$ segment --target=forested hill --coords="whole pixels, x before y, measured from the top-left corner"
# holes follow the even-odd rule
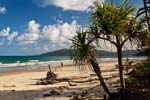
[[[70,55],[70,50],[68,49],[60,49],[58,50],[49,52],[38,55],[39,56],[70,56],[71,54]],[[116,52],[112,52],[103,50],[98,50],[97,52],[97,56],[100,57],[117,57],[117,53]],[[137,54],[138,53],[140,52],[136,50],[125,50],[124,52],[123,50],[123,55],[126,56],[133,56]]]

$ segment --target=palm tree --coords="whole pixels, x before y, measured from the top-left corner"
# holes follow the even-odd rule
[[[149,32],[147,25],[147,23],[145,17],[144,17],[140,19],[139,20],[136,26],[136,30],[137,34],[136,38],[136,42],[138,46],[139,51],[142,53],[144,53],[144,55],[146,55],[149,61],[150,57],[150,35],[148,34]]]
[[[125,87],[124,81],[123,78],[123,73],[122,56],[122,48],[127,41],[131,39],[131,37],[133,37],[135,36],[135,32],[133,30],[134,26],[133,28],[134,17],[131,17],[135,9],[134,7],[127,2],[127,0],[123,0],[121,4],[118,6],[115,5],[114,0],[110,1],[112,2],[104,2],[103,5],[96,3],[95,6],[95,10],[92,14],[92,23],[93,23],[90,28],[91,29],[90,32],[92,34],[95,36],[95,39],[101,39],[109,42],[116,47],[118,56],[119,73],[121,85],[121,89],[124,89]]]
[[[101,74],[101,70],[96,60],[95,55],[96,48],[95,47],[93,44],[93,39],[91,39],[91,37],[87,34],[89,33],[85,32],[81,31],[82,32],[77,32],[77,34],[71,39],[72,43],[71,48],[71,52],[73,60],[78,61],[85,62],[89,62],[92,66],[94,70],[94,71],[98,77],[99,80],[102,86],[106,93],[110,96],[111,94],[105,83],[103,78]]]
[[[143,48],[141,49],[145,49],[141,51],[144,52],[145,55],[147,55],[149,61],[150,57],[149,59],[150,53],[150,0],[143,0],[143,4],[144,6],[139,9],[137,13],[137,17],[141,16],[141,15],[145,14],[145,17],[142,18],[142,20],[140,20],[138,26],[142,26],[140,27],[138,27],[137,30],[139,31],[140,29],[140,32],[137,33],[139,33],[137,38],[138,40],[138,45],[140,49]],[[146,28],[147,28],[146,30],[142,30]],[[145,24],[146,22],[147,24],[148,25]]]
[[[138,17],[143,14],[145,14],[146,17],[145,18],[147,22],[149,30],[150,32],[150,24],[149,20],[150,14],[150,5],[149,7],[150,3],[150,0],[143,0],[143,4],[144,6],[139,9],[137,13],[137,17]]]

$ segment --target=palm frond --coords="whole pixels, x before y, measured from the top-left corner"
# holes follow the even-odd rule
[[[72,45],[70,47],[73,60],[84,62],[82,61],[88,61],[91,57],[92,56],[95,54],[95,48],[92,43],[92,41],[89,36],[87,32],[83,32],[83,30],[81,31],[76,32],[76,35],[71,39],[70,40],[72,41]]]

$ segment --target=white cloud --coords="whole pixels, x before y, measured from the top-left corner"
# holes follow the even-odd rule
[[[36,42],[39,38],[40,34],[40,30],[39,27],[40,29],[40,24],[36,23],[35,20],[31,20],[30,22],[29,20],[27,32],[23,33],[22,35],[17,38],[17,40],[19,43],[20,44],[28,44],[35,43],[35,40]]]
[[[39,26],[40,28],[40,24],[36,23],[35,20],[31,20],[28,24],[28,32],[33,33],[39,33],[40,31]]]
[[[79,26],[75,20],[70,23],[70,24],[66,22],[64,24],[63,21],[56,23],[58,24],[49,25],[45,25],[41,31],[40,28],[40,24],[36,23],[35,20],[31,20],[30,22],[29,20],[27,32],[24,33],[17,38],[17,40],[19,43],[20,44],[30,44],[34,43],[39,40],[41,39],[44,40],[50,40],[48,41],[52,44],[57,44],[61,45],[62,44],[66,44],[70,43],[69,39],[73,37],[75,34]],[[46,46],[44,48],[46,51]]]
[[[40,6],[44,7],[52,5],[63,8],[65,10],[70,10],[83,11],[90,10],[88,8],[93,5],[94,2],[99,1],[100,3],[104,0],[33,0],[37,2],[36,3]]]
[[[50,25],[44,26],[43,30],[42,31],[42,38],[44,38],[48,40],[50,40],[50,42],[56,44],[54,43],[62,45],[60,44],[68,44],[70,43],[69,39],[73,37],[76,33],[77,29],[78,31],[79,26],[75,20],[70,24],[68,23],[62,23],[64,24],[59,23],[56,25]]]
[[[6,27],[8,28],[2,30],[1,32],[0,30],[0,36],[5,37],[7,37],[8,36],[10,31],[10,27]]]
[[[17,40],[19,43],[20,44],[30,44],[35,43],[35,41],[39,39],[39,34],[31,33],[24,33],[24,34],[18,37]]]
[[[42,30],[42,38],[44,38],[54,42],[57,41],[58,41],[58,37],[60,32],[59,31],[59,30],[56,25],[48,25],[44,26],[44,28]]]
[[[4,28],[1,32],[0,30],[0,36],[5,38],[9,41],[8,44],[11,44],[13,40],[18,34],[18,32],[14,32],[10,33],[11,30],[10,27],[6,27],[8,28]]]
[[[24,33],[17,37],[17,42],[22,45],[28,44],[39,43],[41,39],[42,40],[48,40],[48,41],[51,45],[62,46],[70,44],[70,40],[68,39],[70,39],[75,35],[77,30],[78,30],[79,26],[76,21],[77,20],[75,20],[70,23],[64,22],[60,22],[62,23],[58,22],[57,24],[49,25],[45,25],[40,31],[40,24],[36,23],[35,20],[30,20],[32,21],[29,21],[27,30]],[[42,50],[47,50],[49,49],[48,46],[44,46],[43,45]]]
[[[19,32],[14,32],[10,34],[7,38],[8,42],[9,40],[8,44],[11,44],[14,38],[17,37],[18,33]]]
[[[0,7],[0,14],[5,14],[7,10],[6,9],[5,7]]]

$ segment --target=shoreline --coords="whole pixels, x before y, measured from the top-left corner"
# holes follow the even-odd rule
[[[48,72],[48,66],[43,68],[41,67],[37,69],[25,70],[20,71],[16,71],[0,73],[0,98],[3,100],[50,100],[55,98],[55,100],[70,100],[70,97],[67,96],[70,95],[74,92],[80,93],[81,92],[87,90],[89,95],[91,94],[93,99],[93,96],[99,98],[97,97],[102,97],[104,94],[105,93],[101,86],[99,86],[99,81],[94,79],[97,79],[97,77],[93,74],[95,74],[87,65],[83,65],[83,67],[76,66],[74,66],[52,67],[52,72],[53,72],[58,75],[58,78],[66,78],[72,80],[72,82],[75,81],[84,81],[89,79],[93,79],[95,80],[94,81],[79,83],[73,83],[71,84],[76,84],[76,86],[69,86],[69,84],[67,81],[55,83],[56,84],[46,85],[35,85],[37,81],[41,79],[46,77],[46,73]],[[111,91],[115,91],[117,90],[116,87],[115,88],[113,84],[115,81],[116,83],[119,78],[118,68],[117,70],[115,66],[117,63],[117,61],[111,61],[107,62],[100,62],[101,69],[102,71],[102,75],[104,78],[108,86],[111,90]],[[50,92],[48,91],[55,89],[59,89],[59,87],[66,87],[70,89],[64,89],[60,96],[53,96],[43,97],[43,94],[48,93]],[[10,98],[12,99],[7,99]]]
[[[47,66],[38,65],[38,67],[30,67],[32,68],[26,67],[22,67],[24,68],[18,67],[19,68],[21,69],[13,69],[13,68],[17,68],[15,67],[9,67],[12,68],[13,70],[8,71],[4,71],[0,72],[0,76],[4,76],[8,75],[19,74],[24,73],[37,72],[48,71],[49,70],[48,67],[48,63]],[[109,61],[99,61],[99,62],[100,67],[102,63],[103,66],[103,64],[108,63],[114,63],[114,61],[117,65],[117,60],[113,60]],[[140,62],[146,59],[129,59],[129,61],[138,62]],[[61,68],[63,66],[52,66],[51,68],[56,70],[57,69]],[[64,67],[72,67],[76,65],[73,64],[71,65],[64,65]],[[127,59],[123,59],[123,62],[127,61],[125,60]],[[77,64],[76,66],[78,66]]]

